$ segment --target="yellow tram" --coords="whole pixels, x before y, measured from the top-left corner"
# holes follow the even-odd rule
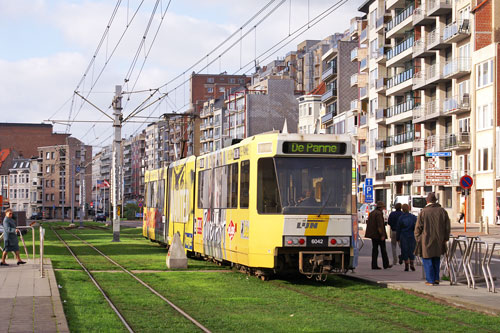
[[[222,262],[229,262],[241,269],[265,278],[276,272],[297,271],[309,275],[344,273],[353,265],[354,246],[357,233],[354,166],[350,137],[337,135],[316,135],[268,133],[251,137],[229,147],[198,157],[191,157],[177,161],[164,168],[146,172],[143,235],[153,241],[169,245],[175,233],[179,234],[188,255],[207,257]]]

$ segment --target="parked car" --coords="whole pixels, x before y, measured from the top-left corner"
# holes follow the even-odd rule
[[[358,219],[358,223],[362,223],[364,224],[367,222],[370,211],[371,212],[376,208],[376,204],[374,203],[364,203],[358,208],[357,215]],[[383,211],[384,219],[384,220],[387,224],[389,214],[387,210],[385,208]]]
[[[42,220],[43,216],[41,212],[36,212],[32,214],[30,218],[30,220]]]
[[[105,222],[106,220],[106,215],[102,213],[99,213],[95,215],[94,220],[95,222],[100,221]]]

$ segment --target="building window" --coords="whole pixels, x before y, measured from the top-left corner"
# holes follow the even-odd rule
[[[51,194],[51,201],[54,201],[55,199],[55,194]]]
[[[482,130],[492,128],[493,124],[492,109],[492,104],[487,104],[485,105],[481,105],[477,107],[477,130]]]
[[[47,165],[46,168],[46,173],[50,173],[50,165]]]
[[[476,88],[482,88],[488,85],[493,83],[493,60],[490,60],[486,61],[476,65]]]
[[[55,153],[53,152],[51,152],[51,159],[55,159]]]
[[[208,93],[213,93],[213,88],[212,87],[208,87],[207,90]]]
[[[477,168],[478,172],[485,171],[490,171],[493,169],[492,164],[491,152],[491,148],[485,147],[487,148],[479,148],[477,152]]]
[[[214,78],[207,78],[207,83],[214,83]]]
[[[223,87],[219,87],[219,92],[224,93],[225,92],[225,88]]]
[[[450,187],[445,187],[444,190],[444,207],[447,208],[452,208],[452,188]]]
[[[230,78],[229,81],[229,83],[234,84],[236,82],[234,78]]]
[[[46,155],[46,160],[50,160],[50,152],[47,152]]]
[[[468,117],[459,120],[459,132],[461,133],[465,133],[463,132],[469,133],[470,131],[470,118]]]
[[[312,107],[310,104],[308,108],[309,112],[308,115],[312,115]]]

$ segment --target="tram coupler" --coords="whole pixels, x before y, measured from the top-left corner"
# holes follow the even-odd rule
[[[342,274],[346,272],[344,265],[344,251],[301,251],[299,254],[299,272],[310,277],[317,275],[321,279],[322,275],[335,274]],[[340,260],[335,260],[335,257],[340,258]]]

